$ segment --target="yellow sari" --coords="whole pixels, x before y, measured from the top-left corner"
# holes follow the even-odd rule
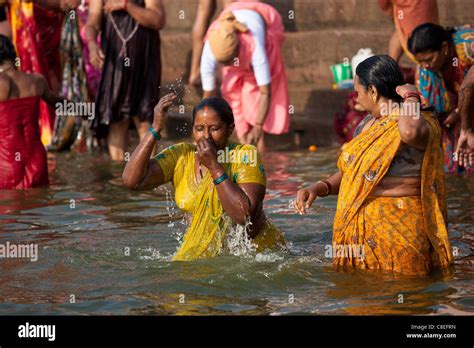
[[[210,173],[206,174],[198,185],[195,180],[194,166],[195,160],[195,146],[186,142],[171,146],[160,152],[155,158],[163,170],[165,182],[172,182],[175,189],[175,202],[179,208],[192,216],[192,222],[185,233],[181,246],[173,258],[174,261],[186,261],[215,256],[221,253],[226,243],[226,234],[231,227],[235,227],[230,218],[227,217],[223,209]],[[251,145],[242,145],[230,143],[227,148],[228,160],[224,165],[226,172],[231,180],[238,184],[249,183],[254,183],[266,186],[266,177],[263,165],[255,147]],[[268,221],[266,225],[252,241],[257,252],[267,248],[281,247],[285,245],[283,235]]]
[[[339,246],[362,246],[362,256],[343,253],[334,258],[334,264],[340,266],[351,266],[363,269],[379,269],[416,275],[429,273],[434,267],[446,267],[452,263],[453,259],[447,231],[447,216],[445,179],[440,125],[431,112],[421,112],[429,130],[429,139],[426,147],[421,170],[421,197],[368,197],[387,172],[401,142],[398,126],[398,115],[387,116],[380,124],[364,131],[347,144],[338,161],[338,166],[342,174],[342,178],[334,223],[333,242],[333,250],[345,250]]]

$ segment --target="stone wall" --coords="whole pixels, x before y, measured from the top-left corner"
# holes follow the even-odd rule
[[[303,145],[310,144],[325,145],[334,141],[332,126],[333,115],[342,108],[347,91],[332,90],[333,81],[329,66],[342,61],[346,57],[350,59],[360,48],[370,47],[377,54],[386,53],[389,38],[393,29],[392,20],[381,11],[377,0],[269,0],[265,2],[274,6],[284,18],[286,37],[282,50],[289,82],[290,103],[295,106],[295,113],[292,117],[292,133],[297,130],[302,136]],[[183,75],[188,76],[191,53],[191,31],[197,8],[198,0],[164,0],[167,17],[167,25],[162,34],[163,84],[167,84]],[[447,26],[474,23],[472,0],[438,0],[438,4],[441,24]],[[186,103],[192,105],[200,99],[199,91],[194,90],[186,96]],[[171,130],[179,128],[180,120],[173,120]],[[285,137],[285,141],[292,141],[292,135]],[[294,19],[289,19],[289,14],[294,14]],[[406,59],[401,62],[411,64]]]

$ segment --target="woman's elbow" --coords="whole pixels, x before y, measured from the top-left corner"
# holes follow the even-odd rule
[[[417,127],[411,127],[411,128],[400,131],[401,141],[407,144],[414,144],[418,145],[421,144],[425,144],[428,136],[428,129],[425,124],[424,124]]]
[[[166,25],[166,17],[163,13],[163,15],[157,15],[156,21],[155,19],[153,26],[153,29],[157,31],[164,29],[164,28]]]
[[[122,180],[125,187],[132,190],[136,190],[139,185],[139,183],[134,180],[128,175],[124,173],[122,176]]]

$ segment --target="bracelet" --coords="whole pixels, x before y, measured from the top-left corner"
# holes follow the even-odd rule
[[[125,4],[123,9],[125,10],[123,11],[127,11],[128,1],[129,0],[125,0]]]
[[[215,186],[216,185],[217,185],[221,183],[227,179],[229,179],[229,178],[227,174],[228,173],[224,173],[213,181]]]
[[[408,92],[410,93],[406,93],[403,97],[404,100],[411,97],[416,97],[419,101],[420,99],[420,95],[418,93],[412,92]]]
[[[161,135],[152,127],[150,127],[149,130],[152,135],[156,141],[159,141],[161,139]]]
[[[328,181],[324,180],[320,180],[316,182],[318,183],[320,182],[325,184],[327,188],[327,190],[325,194],[319,197],[326,197],[330,194],[332,190],[332,186]]]

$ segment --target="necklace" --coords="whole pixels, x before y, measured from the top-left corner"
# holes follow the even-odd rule
[[[115,31],[119,37],[122,42],[122,47],[119,54],[120,57],[126,57],[127,55],[127,43],[130,41],[137,31],[139,26],[138,22],[135,23],[135,27],[127,38],[124,37],[120,31],[112,15],[109,12],[108,16],[110,20]]]

